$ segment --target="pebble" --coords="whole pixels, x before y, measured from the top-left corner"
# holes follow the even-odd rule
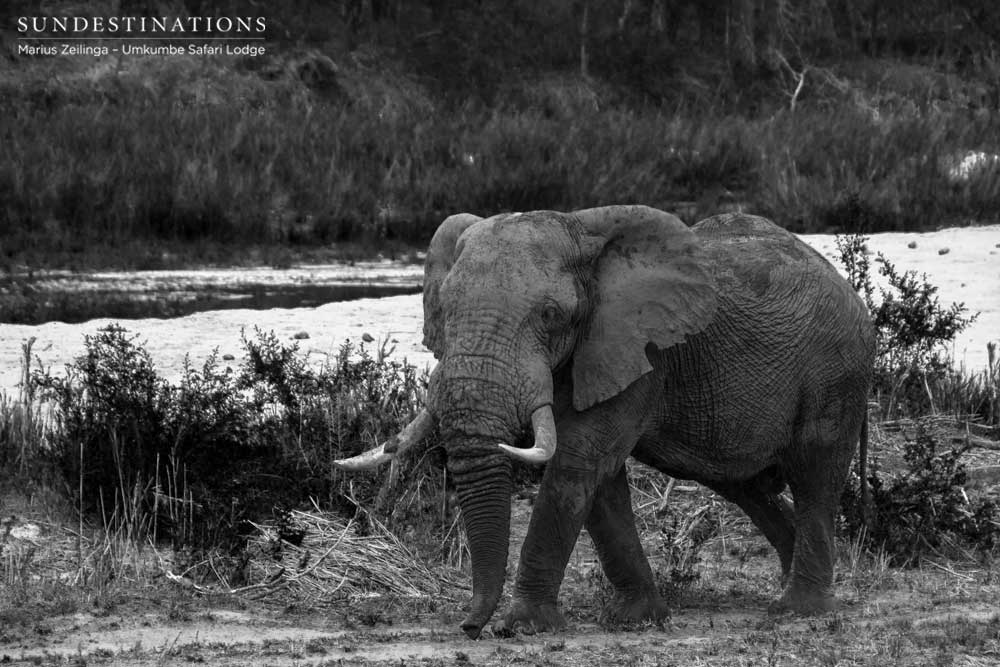
[[[292,338],[296,340],[300,340],[309,339],[310,335],[305,331],[301,331],[294,334]]]
[[[944,255],[949,253],[950,252],[950,248],[946,247],[938,250],[938,254],[940,255]]]
[[[917,246],[917,242],[915,241],[910,241],[907,245],[907,247],[911,249],[915,249]]]

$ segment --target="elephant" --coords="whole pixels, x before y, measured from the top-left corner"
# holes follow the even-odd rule
[[[369,468],[388,461],[438,425],[468,538],[473,584],[471,607],[461,627],[471,639],[480,636],[501,598],[509,546],[512,458],[545,465],[522,549],[510,606],[492,626],[494,633],[557,631],[567,626],[556,602],[567,563],[583,526],[590,533],[602,568],[615,591],[602,616],[623,621],[659,620],[667,614],[635,525],[625,463],[630,456],[673,477],[697,481],[742,508],[779,554],[784,590],[772,609],[808,614],[832,610],[836,511],[867,416],[867,400],[874,356],[874,330],[864,303],[828,261],[796,237],[763,217],[734,212],[709,218],[690,227],[671,214],[650,207],[617,205],[570,212],[539,211],[480,217],[466,213],[447,217],[432,237],[425,261],[423,342],[439,360],[429,378],[426,408],[398,435],[374,449],[336,463],[345,470]],[[787,486],[794,502],[781,495]]]

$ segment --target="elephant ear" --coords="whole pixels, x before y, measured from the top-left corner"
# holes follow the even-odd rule
[[[703,331],[713,319],[717,306],[716,287],[704,252],[696,235],[675,216],[644,206],[610,206],[579,211],[574,214],[590,237],[588,244],[594,253],[594,304],[588,326],[575,350],[573,360],[574,407],[580,411],[617,394],[652,369],[645,352],[647,344],[652,343],[661,349],[684,343],[687,336]]]
[[[467,213],[451,215],[439,225],[429,245],[425,262],[423,294],[424,320],[423,335],[423,344],[439,359],[443,352],[443,320],[439,293],[441,285],[454,263],[457,253],[458,240],[464,231],[483,218]]]

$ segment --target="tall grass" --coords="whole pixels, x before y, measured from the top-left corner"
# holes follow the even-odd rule
[[[988,176],[954,184],[945,177],[942,164],[969,149],[996,152],[1000,121],[995,115],[972,116],[961,111],[887,112],[880,116],[845,99],[757,118],[669,112],[660,107],[618,105],[588,84],[548,91],[562,96],[554,103],[539,92],[508,96],[508,103],[492,107],[440,103],[403,87],[357,93],[352,100],[317,98],[287,83],[271,83],[231,70],[204,72],[182,63],[137,77],[96,65],[82,77],[0,85],[7,98],[0,104],[7,120],[0,163],[0,238],[8,257],[31,251],[76,250],[97,242],[122,246],[135,239],[261,243],[326,243],[353,239],[374,244],[389,238],[426,242],[443,216],[462,209],[479,213],[545,208],[568,209],[617,202],[641,202],[671,210],[680,202],[696,202],[690,216],[705,216],[734,201],[799,232],[863,226],[869,231],[922,228],[996,218],[1000,179]],[[198,84],[183,84],[185,72]]]

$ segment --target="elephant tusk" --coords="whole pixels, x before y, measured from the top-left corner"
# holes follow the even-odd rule
[[[349,458],[334,460],[332,463],[334,467],[343,470],[353,472],[368,470],[379,466],[389,461],[394,458],[394,454],[385,452],[385,444],[384,444]]]
[[[434,425],[433,416],[424,408],[412,421],[397,434],[381,445],[350,458],[334,460],[332,465],[339,469],[349,471],[360,471],[375,468],[389,461],[428,435],[433,429]]]
[[[535,410],[532,416],[532,422],[534,433],[535,443],[533,447],[528,449],[513,447],[503,443],[498,443],[499,447],[509,455],[515,458],[531,464],[541,464],[551,459],[555,452],[557,441],[555,423],[551,405],[545,405]]]
[[[401,453],[431,433],[434,427],[434,419],[426,408],[420,411],[414,419],[395,436],[385,443],[385,451],[390,454],[397,454]]]

